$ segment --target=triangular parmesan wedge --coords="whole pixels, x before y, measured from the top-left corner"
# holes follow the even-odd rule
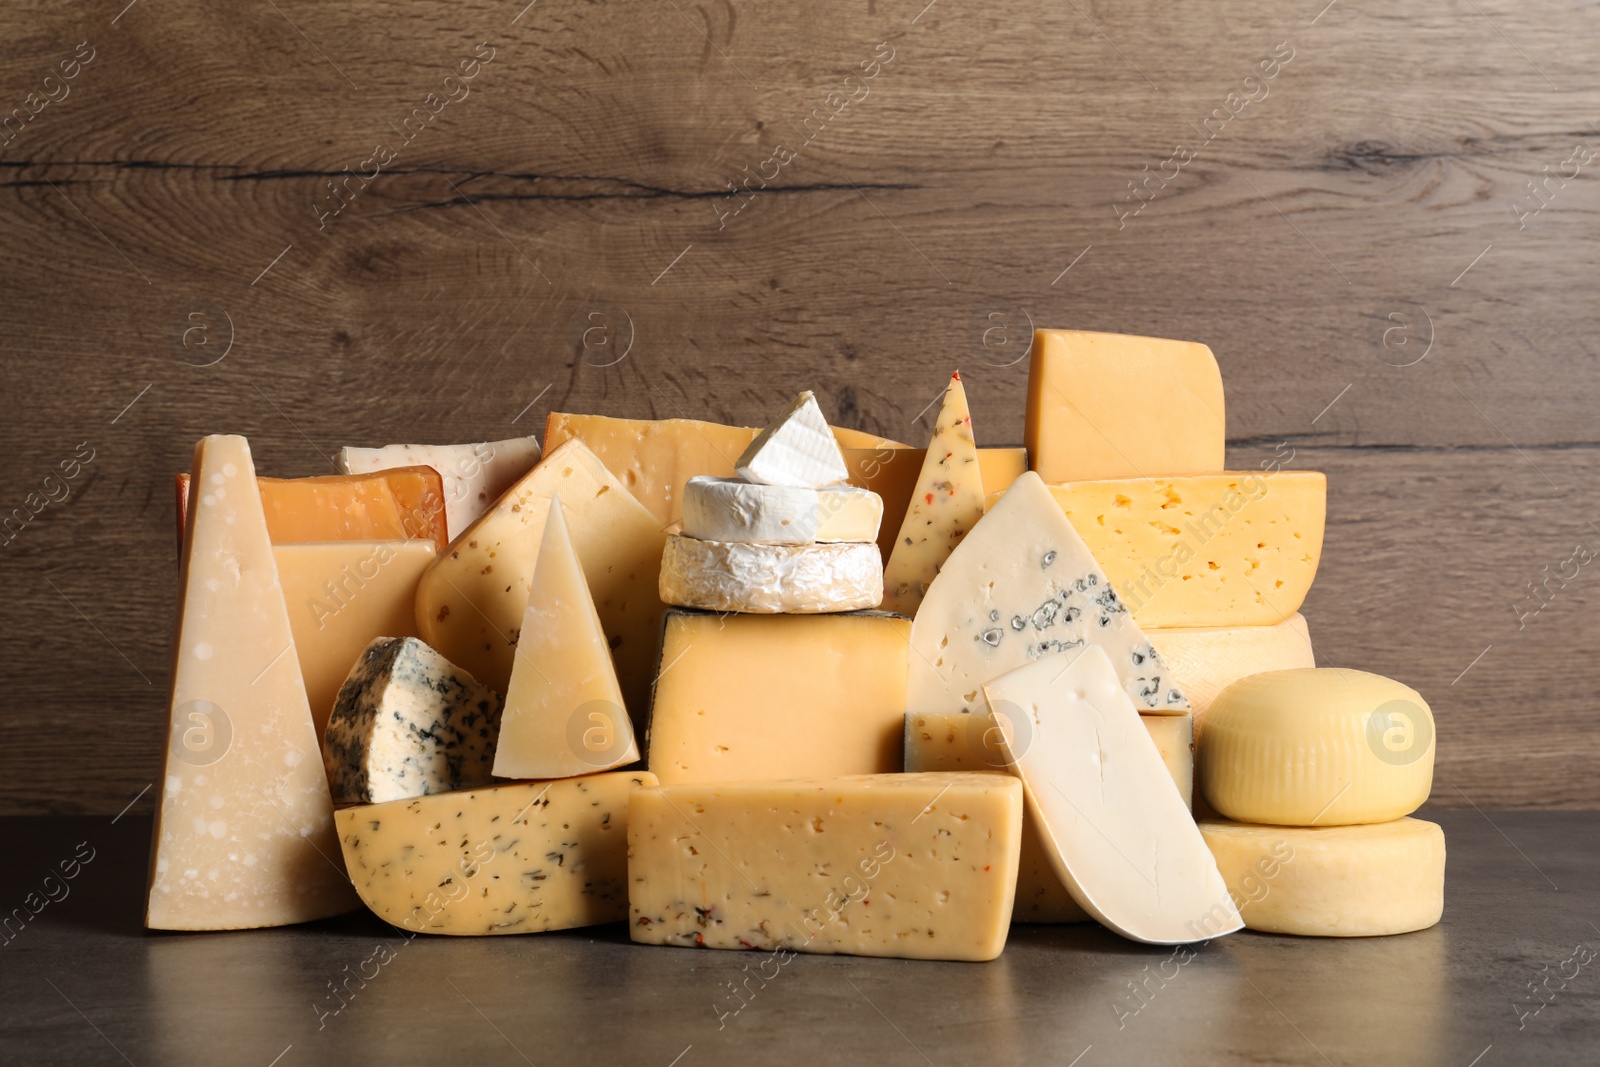
[[[248,444],[243,437],[215,435],[203,439],[196,449],[171,693],[169,733],[153,838],[146,923],[152,929],[212,930],[278,926],[323,918],[353,910],[359,903],[342,866],[331,801]]]
[[[1024,783],[1029,814],[1043,832],[1046,856],[1074,900],[1099,921],[1124,937],[1154,945],[1202,941],[1243,928],[1243,921],[1207,845],[1166,768],[1161,755],[1102,647],[1090,646],[1042,658],[983,685],[989,708],[1002,725],[1000,739],[1014,771]]]
[[[751,482],[806,488],[818,488],[846,481],[849,475],[840,448],[811,391],[801,392],[787,411],[758,435],[734,463],[738,475]]]
[[[498,692],[506,693],[551,498],[559,492],[574,546],[615,661],[621,689],[637,735],[643,734],[656,667],[664,610],[657,591],[665,538],[661,526],[580,440],[572,440],[547,454],[543,461],[505,493],[491,509],[459,536],[418,581],[416,608],[419,637],[453,663]]]
[[[1102,646],[1135,706],[1144,713],[1180,713],[1190,711],[1187,700],[1039,476],[1026,471],[952,552],[931,584],[913,623],[907,710],[915,714],[983,710],[982,684],[1043,656],[1088,644]]]
[[[640,757],[603,629],[565,522],[559,497],[551,499],[501,723],[493,769],[496,777],[552,779],[604,771],[633,762]]]
[[[950,379],[912,497],[885,569],[885,596],[881,609],[914,618],[930,584],[950,554],[984,514],[985,495],[964,387],[958,371]]]

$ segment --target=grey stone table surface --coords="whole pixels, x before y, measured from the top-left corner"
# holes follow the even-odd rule
[[[481,939],[414,938],[363,914],[285,929],[199,934],[149,934],[139,925],[150,827],[148,817],[1,819],[0,909],[37,915],[6,927],[0,950],[0,1064],[237,1064],[278,1067],[312,1064],[638,1064],[655,1067],[768,1064],[952,1065],[969,1063],[1110,1064],[1600,1064],[1600,812],[1437,812],[1448,838],[1447,899],[1442,924],[1421,933],[1377,939],[1307,939],[1240,933],[1196,948],[1192,958],[1122,940],[1095,926],[1015,926],[1001,959],[984,965],[801,955],[760,977],[763,955],[632,945],[623,924],[551,934]]]

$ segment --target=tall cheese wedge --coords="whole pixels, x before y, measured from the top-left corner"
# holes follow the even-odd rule
[[[639,752],[602,626],[567,527],[559,498],[551,501],[535,569],[500,728],[493,768],[496,777],[549,779],[562,778],[614,768],[638,760]]]
[[[964,386],[958,372],[950,379],[918,479],[885,570],[883,609],[914,617],[931,582],[954,549],[985,513],[985,494]]]
[[[1322,549],[1326,507],[1326,478],[1322,473],[1280,470],[1269,474],[1251,471],[1177,477],[1164,476],[1078,482],[1052,486],[1051,492],[1142,627],[1223,627],[1275,625],[1298,611],[1315,577]]]
[[[1197,738],[1202,727],[1204,716],[1219,693],[1237,680],[1265,671],[1315,667],[1314,652],[1304,616],[1297,612],[1282,622],[1267,626],[1171,628],[1146,628],[1146,634],[1193,706]]]
[[[1203,940],[1240,929],[1243,923],[1214,860],[1103,648],[1091,646],[1035,661],[983,686],[992,713],[1006,721],[1000,742],[1026,789],[1029,811],[1042,829],[1055,871],[1079,905],[1113,931],[1134,940],[1154,944],[1177,944]]]
[[[517,783],[339,809],[337,815],[340,843],[360,899],[381,919],[408,932],[463,936],[521,934],[574,928],[622,920],[628,915],[628,800],[636,788],[655,786],[654,776],[644,772],[614,772],[554,781]]]
[[[997,773],[924,773],[643,788],[633,794],[629,811],[630,935],[635,942],[705,948],[776,950],[924,959],[991,960],[1002,952],[1012,912],[1022,817],[1022,794],[1015,779]]]
[[[684,519],[683,490],[689,478],[700,475],[731,479],[735,474],[735,461],[757,436],[759,429],[686,419],[646,420],[554,412],[547,419],[545,445],[548,452],[573,439],[582,440],[626,488],[653,514],[663,529]],[[857,430],[833,427],[831,431],[841,448],[871,450],[904,448],[908,446]]]
[[[912,628],[907,707],[913,713],[982,710],[982,684],[1037,659],[1087,644],[1103,647],[1136,708],[1146,713],[1187,714],[1188,701],[1037,474],[1025,472],[952,553],[928,589]]]
[[[403,541],[337,541],[274,545],[273,549],[317,736],[321,738],[341,685],[373,638],[416,636],[415,595],[421,574],[438,556],[433,540]]]
[[[499,441],[444,445],[401,444],[378,447],[344,447],[339,452],[339,466],[347,474],[362,474],[402,467],[429,466],[440,474],[449,535],[452,539],[484,513],[502,493],[528,472],[541,458],[538,440],[530,436]]]
[[[656,592],[665,536],[657,522],[580,441],[571,441],[553,450],[474,524],[460,535],[419,580],[416,603],[418,635],[452,662],[502,694],[509,684],[537,556],[552,498],[559,492],[574,545],[615,662],[624,702],[637,732],[642,732],[654,674],[663,608]]]
[[[664,784],[751,780],[895,772],[902,767],[908,620],[884,613],[793,615],[711,614],[673,611],[668,614],[648,740],[648,765]]]
[[[153,929],[206,930],[280,926],[348,912],[357,903],[337,856],[330,795],[248,445],[244,437],[219,435],[204,438],[196,449],[170,699],[170,724],[153,838],[145,925]]]
[[[1029,373],[1025,441],[1033,468],[1049,483],[1084,480],[1214,472],[1223,470],[1226,432],[1223,384],[1212,350],[1200,343],[1081,331],[1035,330]]]
[[[900,529],[891,516],[904,515],[909,508],[925,460],[926,450],[887,445],[859,448],[844,446],[842,450],[849,473],[849,484],[870,490],[881,497],[885,514],[892,518],[881,526],[877,539],[880,551],[886,561],[892,553]],[[1028,469],[1026,450],[1019,447],[979,447],[977,451],[980,476],[986,493],[992,495],[1009,488],[1019,476]]]

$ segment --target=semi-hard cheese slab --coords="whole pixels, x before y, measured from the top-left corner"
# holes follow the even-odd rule
[[[1053,867],[1077,903],[1104,925],[1129,939],[1155,944],[1176,944],[1204,940],[1242,928],[1242,922],[1210,853],[1103,648],[1092,646],[1037,660],[983,686],[992,713],[1006,723],[1000,738],[1010,764],[1025,785],[1029,811],[1040,826]]]
[[[323,757],[335,803],[344,804],[381,802],[489,785],[502,709],[501,697],[415,638],[379,638],[364,650],[340,690],[323,738]]]
[[[351,910],[357,903],[338,860],[330,797],[248,444],[243,437],[217,435],[203,439],[196,448],[169,707],[169,729],[153,835],[145,925],[153,929],[202,930],[277,926],[327,917]]]
[[[1033,469],[1051,483],[1091,479],[1141,477],[1221,471],[1224,463],[1226,428],[1223,385],[1216,359],[1208,347],[1200,343],[1083,331],[1035,330],[1029,371],[1025,439]]]
[[[817,542],[872,542],[877,538],[883,514],[883,501],[876,493],[850,485],[834,485],[816,489],[766,485],[735,479],[694,476],[684,486],[682,533],[692,538],[711,541],[802,545]]]
[[[985,513],[985,493],[965,390],[958,372],[949,382],[920,473],[885,568],[883,609],[914,617],[931,582],[953,550]]]
[[[459,536],[420,579],[417,594],[417,627],[424,640],[448,659],[501,693],[508,687],[538,551],[552,496],[559,494],[576,551],[611,648],[626,706],[637,730],[642,732],[655,666],[663,607],[656,591],[665,536],[658,524],[579,440],[550,451],[542,462],[502,496],[495,506]]]
[[[638,787],[657,784],[647,772],[616,772],[545,782],[525,782],[341,809],[337,813],[339,842],[354,885],[362,901],[385,922],[412,932],[451,935],[502,935],[569,929],[626,919],[628,902],[627,826],[630,794]]]
[[[1088,644],[1104,649],[1126,692],[1141,712],[1180,714],[1190,711],[1186,698],[1037,473],[1024,473],[950,555],[922,601],[912,631],[907,710],[915,713],[982,710],[982,684],[1031,661]]]
[[[1314,651],[1304,616],[1297,612],[1282,622],[1268,626],[1213,627],[1145,629],[1146,634],[1190,702],[1194,714],[1197,737],[1202,730],[1204,715],[1217,696],[1235,681],[1265,671],[1315,667]]]
[[[443,445],[398,444],[379,447],[343,447],[339,454],[339,466],[346,474],[360,474],[418,465],[433,468],[441,477],[449,537],[454,538],[487,510],[502,493],[528,472],[541,458],[537,438],[530,436],[499,441]]]
[[[648,765],[664,784],[893,772],[901,769],[909,620],[882,613],[806,615],[722,615],[675,611],[668,614],[648,741]]]
[[[977,961],[994,959],[1004,947],[1012,912],[1022,821],[1022,792],[1015,778],[996,773],[923,773],[663,787],[636,791],[629,808],[629,930],[633,941],[650,944]]]
[[[1204,820],[1198,825],[1248,929],[1304,936],[1375,936],[1401,934],[1434,926],[1443,911],[1446,852],[1443,830],[1435,823],[1409,818],[1382,823],[1333,827],[1284,827]]]
[[[689,419],[637,420],[594,415],[552,412],[547,419],[545,447],[549,453],[568,441],[579,439],[652,514],[663,529],[684,520],[683,489],[689,478],[699,475],[727,478],[735,477],[735,461],[757,436],[759,429]],[[876,450],[907,447],[861,431],[835,427],[831,431],[841,448]]]
[[[830,543],[792,545],[705,541],[681,535],[669,535],[661,564],[659,594],[664,603],[703,610],[771,614],[807,614],[876,608],[883,597],[883,568],[877,546],[870,542]]]
[[[1051,486],[1050,491],[1137,620],[1143,627],[1269,626],[1283,621],[1298,611],[1315,577],[1322,549],[1326,506],[1326,477],[1322,473],[1280,470],[1270,474],[1250,471],[1176,477],[1162,476],[1086,481]]]
[[[430,538],[441,551],[449,543],[442,477],[430,467],[413,466],[356,475],[330,475],[291,479],[261,478],[256,479],[272,544],[282,544],[348,540],[362,541]],[[180,472],[176,477],[180,550],[187,522],[190,474]]]
[[[494,775],[505,778],[560,778],[615,768],[638,760],[639,752],[601,624],[557,497],[551,501],[533,578],[494,759]]]
[[[433,540],[399,541],[329,541],[273,545],[273,551],[317,733],[321,738],[341,685],[373,638],[416,636],[415,595],[419,577],[438,555]]]
[[[1431,710],[1419,692],[1394,680],[1366,672],[1334,668],[1309,668],[1267,672],[1246,677],[1222,692],[1208,711],[1200,752],[1200,775],[1207,802],[1220,814],[1237,821],[1296,826],[1328,826],[1392,821],[1415,811],[1430,795],[1435,757],[1435,729]]]

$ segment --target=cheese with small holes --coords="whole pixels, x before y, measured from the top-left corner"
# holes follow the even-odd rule
[[[635,942],[677,946],[976,961],[995,959],[1004,947],[1012,912],[1022,817],[1022,792],[1015,778],[996,773],[929,773],[810,778],[783,781],[667,786],[636,791],[629,808],[630,935]]]
[[[1041,829],[1048,858],[1075,901],[1102,924],[1125,937],[1152,944],[1177,944],[1203,940],[1239,929],[1242,922],[1193,819],[1103,647],[1094,644],[1032,662],[983,685],[991,713],[1005,723],[999,734],[1009,764],[1024,783],[1029,811]]]
[[[417,632],[432,648],[502,694],[509,686],[519,633],[528,605],[529,589],[551,498],[559,493],[572,539],[615,661],[625,704],[637,732],[642,732],[656,663],[663,607],[656,592],[665,537],[658,524],[579,440],[554,449],[444,552],[424,573],[417,588]]]
[[[249,448],[244,437],[217,435],[202,439],[195,452],[169,706],[169,726],[153,834],[145,923],[151,929],[214,930],[280,926],[349,912],[357,902],[338,863],[331,801]]]
[[[668,614],[648,740],[648,766],[667,784],[893,772],[901,769],[909,620],[883,613],[804,615],[720,615],[673,611]]]
[[[339,466],[346,474],[363,474],[400,467],[427,466],[440,473],[449,535],[452,539],[477,519],[509,488],[539,462],[540,450],[537,438],[530,436],[499,441],[443,445],[396,444],[379,447],[343,447],[339,454]]]
[[[1200,778],[1206,799],[1216,812],[1231,820],[1289,826],[1331,826],[1392,821],[1414,812],[1430,795],[1435,755],[1434,719],[1428,705],[1419,692],[1391,679],[1361,671],[1329,667],[1260,672],[1233,684],[1216,698],[1207,714],[1199,750]]]
[[[377,638],[371,642],[349,673],[340,691],[323,737],[323,757],[335,804],[377,803],[492,784],[491,770],[503,707],[500,696],[453,665],[416,638]]]
[[[507,778],[561,778],[612,769],[638,760],[639,751],[601,624],[557,497],[551,501],[534,573],[493,764],[494,775]]]
[[[274,545],[273,550],[317,734],[321,738],[340,687],[373,638],[416,636],[414,604],[419,577],[438,555],[433,540],[401,541],[334,541]]]
[[[804,390],[780,417],[761,431],[735,461],[735,471],[745,480],[762,484],[817,488],[845,481],[848,475],[838,444],[829,427],[812,392]]]
[[[882,525],[877,538],[881,553],[886,561],[892,553],[900,527],[893,517],[906,515],[919,478],[926,451],[902,446],[853,448],[847,446],[842,448],[849,474],[849,483],[875,492],[882,498],[884,510],[890,521]],[[1026,451],[1019,447],[979,447],[977,451],[980,474],[987,495],[1006,489],[1027,469]]]
[[[790,545],[705,541],[681,535],[669,535],[661,565],[659,595],[663,603],[702,610],[778,614],[807,614],[848,611],[877,607],[883,596],[882,562],[874,543],[866,542]]]
[[[692,538],[708,541],[802,545],[817,542],[871,542],[877,538],[883,513],[883,501],[874,492],[848,485],[835,485],[817,489],[764,485],[733,479],[694,476],[684,486],[682,533]]]
[[[1139,623],[1146,628],[1271,626],[1297,613],[1316,575],[1323,542],[1327,480],[1322,473],[1279,470],[1274,473],[1239,472],[1181,477],[1156,476],[1054,485],[1050,491]]]
[[[1007,761],[992,714],[976,713],[911,714],[906,716],[905,771],[1006,770]],[[1074,902],[1049,861],[1040,830],[1029,815],[1025,814],[1013,922],[1065,923],[1087,921],[1090,917]],[[1189,716],[1140,715],[1186,803],[1192,795],[1193,749],[1190,739],[1192,722]]]
[[[449,543],[442,478],[430,467],[405,467],[367,474],[318,476],[292,479],[257,478],[257,482],[271,542],[277,544],[349,540],[357,541],[431,539],[441,551]],[[181,549],[189,497],[189,474],[179,473],[176,480]]]
[[[1204,715],[1218,694],[1234,682],[1251,675],[1274,670],[1314,667],[1314,653],[1305,618],[1297,612],[1279,624],[1260,626],[1176,628],[1146,628],[1145,632],[1189,700],[1194,713],[1197,738],[1202,730]]]
[[[1223,385],[1218,365],[1209,347],[1199,343],[1084,331],[1036,329],[1030,362],[1024,439],[1033,468],[1048,483],[1107,478],[1126,478],[1212,472],[1223,470],[1226,432]]]
[[[641,771],[607,773],[548,782],[526,782],[339,809],[337,818],[344,859],[361,900],[382,920],[409,932],[464,936],[518,934],[575,928],[624,920],[628,909],[627,825],[630,796],[637,787],[657,784],[653,775]]]
[[[958,372],[950,379],[916,485],[885,568],[884,609],[913,618],[931,582],[953,550],[985,513],[985,494],[964,386]]]
[[[758,428],[734,426],[688,419],[641,420],[552,412],[547,419],[545,445],[548,453],[572,439],[581,439],[628,490],[652,513],[663,529],[684,520],[684,486],[690,477],[702,475],[728,479],[735,476],[735,461],[758,434]],[[835,427],[831,430],[840,447],[870,450],[907,447],[861,431]]]
[[[907,710],[918,713],[983,709],[982,684],[1008,671],[1057,652],[1090,644],[1104,648],[1136,707],[1145,712],[1187,714],[1188,703],[1095,560],[1035,472],[1024,473],[952,553],[930,586],[913,623]]]
[[[1288,935],[1338,937],[1396,935],[1437,925],[1443,912],[1446,851],[1443,830],[1435,823],[1403,817],[1395,821],[1351,826],[1285,827],[1202,820],[1200,830],[1249,929]]]

